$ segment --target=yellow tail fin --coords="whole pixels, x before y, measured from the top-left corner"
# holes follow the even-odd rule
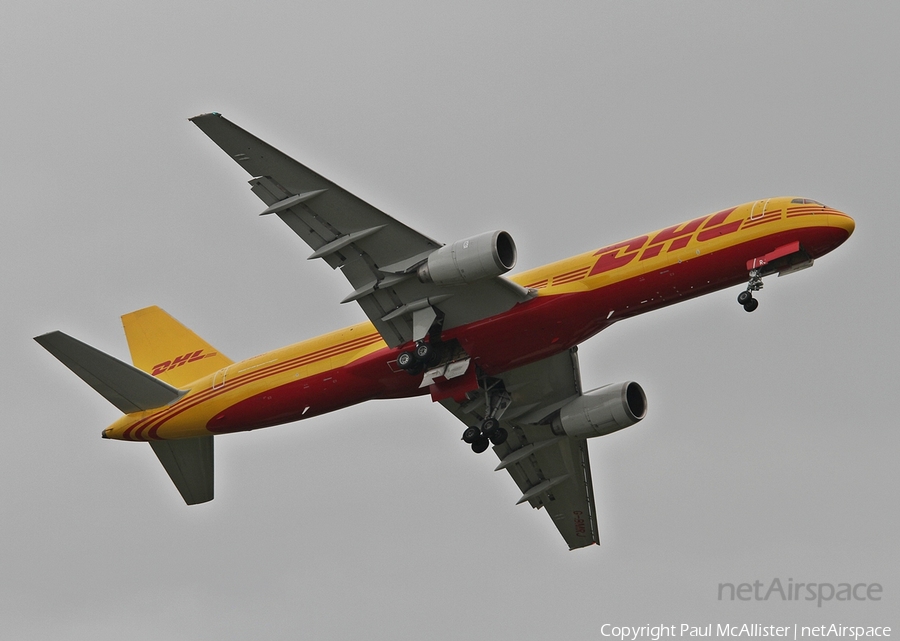
[[[230,359],[214,348],[159,307],[152,306],[121,316],[133,363],[137,367],[176,387],[183,387],[204,376],[233,363]]]

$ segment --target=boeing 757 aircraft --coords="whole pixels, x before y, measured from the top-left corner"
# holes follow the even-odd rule
[[[371,399],[429,395],[464,423],[462,438],[476,454],[492,448],[522,493],[519,502],[546,510],[571,550],[599,542],[587,440],[631,426],[646,417],[648,399],[639,383],[628,381],[583,391],[576,352],[578,344],[618,321],[700,295],[744,284],[737,301],[748,313],[756,310],[764,276],[797,272],[845,242],[855,228],[850,216],[805,197],[768,198],[729,208],[508,277],[516,262],[516,246],[507,231],[491,231],[446,244],[430,239],[365,202],[213,112],[190,119],[250,175],[250,188],[266,205],[262,215],[276,215],[312,249],[309,259],[320,259],[344,274],[351,286],[341,302],[357,302],[368,321],[236,363],[156,306],[122,316],[134,367],[56,330],[35,339],[125,414],[101,433],[104,438],[148,442],[188,505],[213,499],[213,449],[215,436],[303,420]]]

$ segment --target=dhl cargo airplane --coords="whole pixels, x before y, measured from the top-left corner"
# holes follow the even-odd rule
[[[813,200],[793,197],[770,198],[732,207],[506,278],[516,261],[516,246],[505,231],[486,232],[445,246],[414,231],[213,112],[191,120],[251,175],[250,188],[267,205],[262,215],[276,214],[313,249],[310,259],[321,259],[345,275],[353,289],[341,302],[358,302],[369,321],[235,363],[156,306],[122,316],[134,367],[57,331],[35,339],[125,414],[102,433],[103,438],[148,442],[188,505],[213,499],[213,437],[306,419],[371,399],[429,395],[466,424],[461,438],[477,453],[492,448],[523,494],[518,502],[546,509],[571,550],[599,542],[587,440],[628,427],[644,418],[648,401],[639,383],[629,381],[583,391],[576,354],[578,344],[618,321],[707,293],[746,283],[737,300],[748,312],[756,309],[764,275],[795,273],[843,243],[854,230],[853,218]]]

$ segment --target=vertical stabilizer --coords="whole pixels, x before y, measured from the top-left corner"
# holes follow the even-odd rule
[[[134,365],[139,368],[176,387],[185,386],[202,377],[232,364],[231,360],[159,307],[151,306],[122,316],[123,325]]]

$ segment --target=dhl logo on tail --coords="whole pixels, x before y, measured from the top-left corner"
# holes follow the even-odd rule
[[[194,351],[184,354],[169,360],[164,361],[153,366],[151,374],[157,376],[165,372],[182,366],[186,364],[198,361],[203,359],[218,356],[217,352],[208,353],[204,354],[204,349]]]

